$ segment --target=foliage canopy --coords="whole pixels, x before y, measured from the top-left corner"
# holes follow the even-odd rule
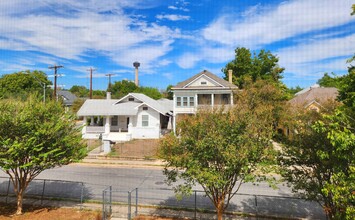
[[[86,155],[86,148],[81,141],[80,129],[76,127],[74,117],[66,113],[60,103],[52,101],[45,103],[31,97],[26,101],[22,102],[15,100],[0,100],[0,168],[9,175],[14,187],[15,192],[17,196],[17,214],[22,214],[22,203],[23,195],[29,183],[44,170],[68,164],[81,159]]]

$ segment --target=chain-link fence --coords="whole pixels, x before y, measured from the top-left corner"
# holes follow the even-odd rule
[[[29,185],[25,193],[24,201],[31,200],[30,203],[39,206],[46,206],[50,205],[59,206],[62,204],[54,201],[64,201],[66,206],[71,205],[69,206],[102,209],[104,219],[109,219],[113,216],[123,218],[132,219],[138,215],[153,215],[171,217],[188,217],[192,219],[213,219],[215,216],[215,209],[213,204],[203,191],[194,190],[191,195],[177,198],[173,190],[165,188],[135,188],[131,190],[123,190],[119,188],[109,187],[102,185],[97,185],[81,182],[74,182],[57,180],[39,179],[35,179]],[[325,215],[323,210],[318,203],[304,200],[299,198],[283,196],[274,196],[247,194],[236,194],[227,208],[226,213],[232,215],[244,213],[254,216],[275,216],[283,218],[300,218],[325,219]],[[9,178],[0,177],[0,202],[11,203],[15,203],[16,198],[12,184]]]
[[[81,205],[88,195],[85,189],[84,183],[80,182],[75,182],[58,180],[38,179],[33,179],[29,184],[25,192],[25,199],[35,199],[40,202],[40,205],[43,205],[43,202],[49,199],[52,200],[62,200],[75,202]],[[0,201],[8,203],[13,202],[16,198],[12,182],[11,182],[10,178],[0,177]]]
[[[138,215],[138,189],[136,188],[132,190],[128,191],[117,190],[112,188],[112,185],[103,191],[102,200],[102,212],[103,220],[110,219],[112,216],[117,217],[131,219]]]
[[[151,189],[139,188],[128,192],[128,198],[122,198],[129,202],[125,204],[128,206],[127,215],[122,215],[122,207],[120,212],[116,204],[120,201],[121,208],[124,203],[119,197],[113,195],[119,191],[112,190],[111,200],[104,196],[107,207],[103,209],[113,217],[122,217],[130,219],[138,215],[145,215],[171,217],[187,217],[193,219],[216,219],[215,208],[213,204],[203,191],[194,190],[191,195],[181,197],[177,198],[173,190],[169,189]],[[301,218],[322,219],[326,219],[323,209],[318,203],[304,200],[299,198],[283,196],[271,196],[263,195],[243,194],[237,193],[230,202],[226,212],[226,217],[232,219],[239,214],[254,216],[255,218],[268,216],[272,216],[280,218],[291,218],[296,219]],[[109,188],[105,191],[105,195],[109,195]],[[131,202],[135,199],[135,203]],[[111,202],[107,204],[110,200]]]

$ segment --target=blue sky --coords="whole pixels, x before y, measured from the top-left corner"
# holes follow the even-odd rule
[[[355,54],[355,16],[350,16],[353,0],[271,0],[267,1],[243,0],[104,0],[1,0],[0,5],[0,75],[25,70],[42,70],[50,76],[54,72],[47,67],[57,63],[65,67],[58,71],[65,76],[58,78],[58,84],[65,85],[64,89],[69,89],[73,85],[83,85],[89,88],[88,67],[95,67],[93,89],[106,89],[108,81],[106,74],[115,74],[111,81],[118,81],[123,79],[134,80],[133,61],[139,61],[141,65],[139,72],[140,85],[164,89],[170,84],[174,85],[205,69],[222,77],[221,68],[234,58],[234,48],[239,47],[246,47],[254,51],[265,49],[280,57],[279,65],[286,68],[283,81],[289,87],[298,85],[305,87],[312,85],[326,72],[333,72],[340,75],[347,73],[347,59]]]

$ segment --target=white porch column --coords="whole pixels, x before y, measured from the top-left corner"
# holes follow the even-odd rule
[[[106,116],[105,125],[105,134],[109,134],[110,132],[111,123],[110,122],[110,116]]]
[[[87,121],[87,117],[85,116],[83,116],[83,124],[86,125]]]
[[[94,116],[91,116],[90,125],[93,126],[94,124]]]
[[[234,105],[234,103],[233,98],[234,100],[233,96],[233,92],[231,92],[230,97],[231,101],[230,99],[230,104],[233,105]]]
[[[211,104],[213,108],[214,105],[214,94],[211,94]]]

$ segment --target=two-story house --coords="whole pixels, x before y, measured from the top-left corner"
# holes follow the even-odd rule
[[[206,70],[201,72],[182,82],[177,84],[175,87],[172,87],[174,104],[173,109],[174,118],[173,125],[174,132],[175,130],[177,121],[181,115],[195,114],[199,108],[227,106],[233,105],[233,94],[238,88],[237,86],[231,83],[231,72],[229,75],[229,82],[223,79]]]

